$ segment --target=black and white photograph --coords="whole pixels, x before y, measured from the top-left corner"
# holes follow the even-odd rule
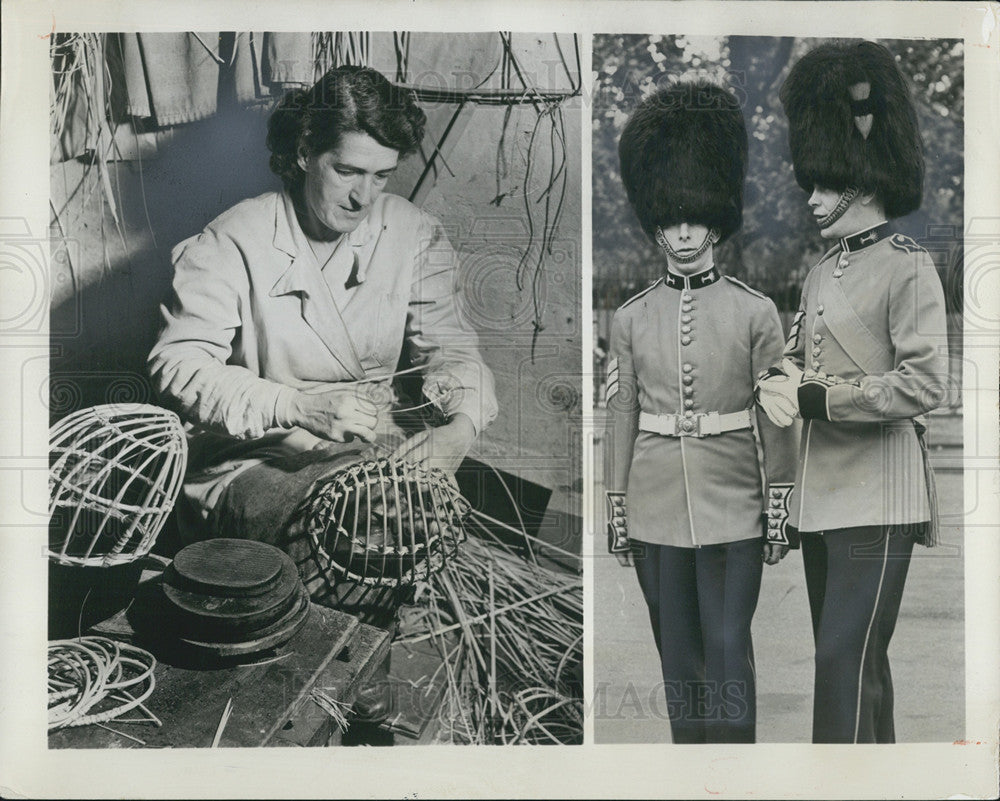
[[[995,798],[1000,787],[1000,362],[999,9],[967,0],[547,0],[543,3],[446,0],[160,0],[8,0],[0,5],[0,790],[2,798]]]
[[[595,561],[595,737],[598,742],[736,743],[771,742],[856,743],[951,742],[964,732],[962,485],[963,42],[949,39],[877,41],[804,38],[611,35],[594,37],[594,329],[607,425],[601,442],[611,558]]]
[[[110,748],[452,744],[579,744],[582,740],[582,602],[579,511],[580,347],[579,44],[574,34],[211,31],[167,33],[57,32],[51,39],[51,229],[53,276],[48,392],[51,439],[48,608],[50,748]]]

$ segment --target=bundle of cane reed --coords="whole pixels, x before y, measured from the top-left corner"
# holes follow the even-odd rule
[[[403,642],[433,641],[442,657],[447,690],[441,712],[445,740],[474,744],[572,744],[582,742],[582,688],[575,673],[582,662],[583,615],[581,577],[553,570],[501,543],[473,512],[466,527],[482,536],[470,536],[453,559],[418,592],[424,611],[416,615]]]
[[[53,729],[102,723],[119,718],[125,713],[138,708],[149,716],[142,721],[160,725],[159,721],[143,704],[155,688],[154,669],[157,661],[150,653],[142,649],[103,637],[90,636],[69,640],[51,641],[48,647],[48,729]]]

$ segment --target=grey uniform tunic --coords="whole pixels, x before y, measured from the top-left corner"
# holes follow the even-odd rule
[[[785,352],[804,370],[804,378],[818,377],[832,383],[826,394],[826,419],[804,420],[798,468],[791,505],[790,523],[805,532],[873,525],[917,524],[931,519],[924,458],[913,421],[942,403],[948,377],[945,307],[941,284],[929,254],[908,237],[871,232],[850,237],[857,250],[845,251],[846,241],[831,249],[806,277],[800,309],[791,328]]]
[[[753,408],[755,377],[781,354],[783,335],[776,308],[769,298],[728,277],[723,281],[715,269],[686,279],[671,273],[624,304],[613,316],[607,393],[610,425],[608,489],[626,490],[629,538],[654,544],[693,547],[761,537],[766,482],[791,482],[795,459],[795,432],[779,430],[760,414],[756,430],[746,429],[700,438],[667,436],[638,430],[639,412],[695,416],[705,412],[733,413]]]

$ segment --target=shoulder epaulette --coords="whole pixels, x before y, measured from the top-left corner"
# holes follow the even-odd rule
[[[663,281],[662,277],[654,281],[651,285],[625,301],[618,309],[623,309],[635,301],[648,293]]]
[[[914,253],[923,252],[924,249],[911,238],[902,234],[896,233],[888,239],[891,245],[897,249],[909,253]]]
[[[753,288],[741,281],[729,275],[722,276],[732,283],[740,287],[750,293],[758,297],[766,300],[767,296],[763,293]]]

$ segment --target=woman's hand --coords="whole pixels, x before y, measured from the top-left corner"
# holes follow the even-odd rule
[[[321,438],[338,442],[350,442],[356,437],[366,442],[373,442],[375,437],[374,431],[378,421],[378,408],[372,401],[364,396],[364,389],[358,386],[350,385],[315,393],[297,392],[290,404],[290,422]]]
[[[779,563],[785,556],[789,550],[788,546],[769,542],[764,544],[763,549],[763,557],[765,564],[772,565]]]
[[[470,417],[462,413],[457,413],[447,424],[418,433],[408,439],[397,448],[392,456],[427,467],[436,467],[451,473],[455,472],[473,444],[476,434],[474,425]]]

